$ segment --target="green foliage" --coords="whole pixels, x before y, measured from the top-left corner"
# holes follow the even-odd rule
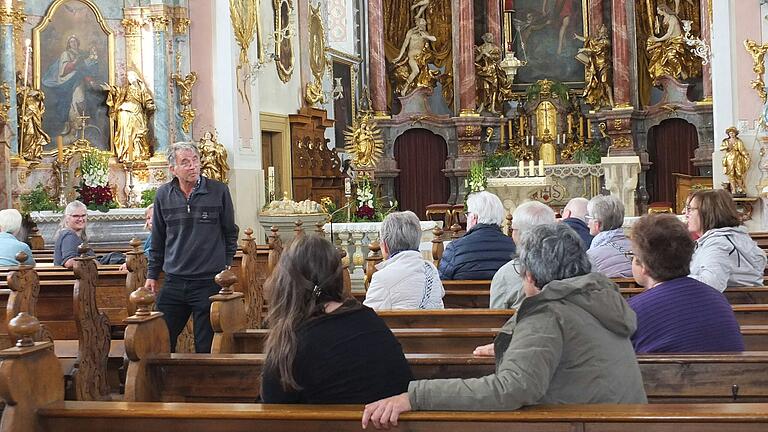
[[[145,208],[152,204],[156,198],[157,188],[149,188],[141,192],[141,207]]]
[[[45,188],[42,183],[38,183],[34,189],[30,193],[21,194],[19,197],[21,205],[21,213],[27,215],[33,211],[56,211],[60,210]]]
[[[478,163],[473,163],[470,167],[469,173],[468,174],[466,187],[469,193],[471,193],[485,190],[487,183],[486,168],[483,162]]]
[[[498,153],[485,157],[484,161],[484,165],[486,170],[491,173],[495,172],[502,167],[515,166],[517,162],[516,158],[511,152],[507,151],[502,153]]]
[[[563,102],[568,101],[568,87],[559,81],[553,81],[553,84],[551,86],[551,92],[559,98]],[[532,100],[536,98],[540,95],[541,91],[541,86],[537,83],[530,84],[526,92],[526,100]]]
[[[603,156],[599,142],[597,140],[593,140],[590,144],[582,149],[577,150],[574,154],[574,160],[575,160],[581,163],[592,164],[599,164],[601,161],[601,157]]]

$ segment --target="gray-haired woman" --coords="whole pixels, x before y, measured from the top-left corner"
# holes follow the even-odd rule
[[[607,403],[645,403],[647,399],[635,353],[629,338],[636,329],[636,316],[611,281],[603,275],[590,272],[590,264],[578,235],[568,226],[559,223],[535,226],[521,239],[520,258],[526,297],[517,313],[501,330],[495,341],[496,373],[480,378],[423,380],[410,382],[408,392],[366,405],[362,421],[364,428],[370,420],[378,428],[395,423],[401,412],[412,410],[514,410],[524,406],[542,404]]]
[[[78,255],[78,248],[81,243],[87,242],[86,226],[87,222],[87,207],[81,202],[76,200],[69,203],[65,209],[60,226],[55,235],[54,258],[54,265],[63,266],[67,268],[73,268],[74,260]],[[88,254],[93,256],[93,252],[89,249]]]
[[[608,277],[632,277],[631,242],[626,236],[622,227],[624,219],[624,206],[617,197],[610,195],[597,195],[590,200],[587,207],[588,213],[585,217],[591,233],[594,237],[587,253],[592,264],[593,271],[602,273]]]
[[[419,218],[411,211],[391,213],[385,218],[380,229],[380,241],[386,260],[376,266],[378,271],[374,273],[363,304],[376,310],[383,309],[443,309],[444,289],[437,270],[431,262],[425,261],[418,250],[421,236],[421,228]]]

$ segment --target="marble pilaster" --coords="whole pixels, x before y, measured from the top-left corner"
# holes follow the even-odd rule
[[[174,9],[173,26],[173,36],[174,68],[173,72],[185,77],[190,69],[190,47],[188,31],[190,20],[187,16],[187,9],[179,7]],[[189,128],[189,132],[185,132],[182,127],[182,115],[181,117],[182,106],[180,102],[180,89],[173,83],[174,104],[173,102],[173,115],[175,127],[175,141],[192,141],[192,127]]]
[[[164,11],[156,12],[149,18],[152,23],[153,33],[154,81],[154,99],[156,110],[153,116],[153,122],[155,142],[155,154],[154,159],[165,158],[165,154],[170,143],[169,117],[170,113],[169,93],[170,73],[167,45],[167,32],[171,20]]]
[[[476,103],[476,83],[474,59],[474,24],[473,3],[469,1],[461,1],[459,4],[459,48],[453,52],[459,55],[459,75],[458,79],[459,85],[459,101],[460,115],[475,115]]]
[[[142,71],[142,55],[141,32],[142,20],[140,8],[126,8],[124,13],[125,15],[121,22],[125,35],[126,65],[127,70],[131,70]]]
[[[492,33],[495,41],[500,44],[502,39],[501,18],[500,4],[498,0],[487,0],[487,27],[486,31]]]
[[[712,17],[711,0],[700,0],[700,18],[701,24],[700,37],[707,45],[711,47],[711,35]],[[713,93],[712,88],[712,70],[711,63],[702,64],[702,76],[703,100],[706,101],[711,102]]]
[[[630,78],[631,52],[631,40],[629,36],[627,9],[626,0],[614,0],[612,6],[612,36],[613,58],[613,89],[615,106],[620,108],[631,107],[631,82]]]
[[[11,177],[10,152],[8,147],[5,142],[6,136],[6,123],[0,118],[0,206],[3,208],[7,208],[11,207]]]
[[[10,147],[10,155],[18,154],[18,117],[15,66],[14,28],[13,9],[0,7],[0,48],[0,84],[4,83],[8,85],[10,89],[8,101],[2,100],[0,103],[8,103],[10,106],[8,112],[7,127],[9,131],[6,142]]]
[[[369,68],[369,80],[372,108],[377,116],[387,116],[386,74],[385,66],[383,12],[382,0],[369,0],[368,5]]]
[[[600,26],[604,24],[603,13],[604,13],[603,0],[589,0],[588,6],[588,16],[589,30],[590,36],[596,36],[600,28]]]

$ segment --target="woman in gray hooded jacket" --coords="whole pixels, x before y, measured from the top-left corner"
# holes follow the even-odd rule
[[[699,236],[690,266],[690,277],[705,283],[722,292],[729,286],[763,286],[763,276],[766,265],[766,254],[752,239],[743,224],[734,202],[729,192],[723,189],[715,190],[699,190],[692,195],[687,210],[688,231]]]
[[[514,410],[527,405],[581,403],[647,403],[639,366],[629,338],[636,329],[636,316],[620,294],[616,285],[603,275],[589,272],[591,267],[577,234],[562,223],[535,226],[521,241],[520,260],[526,297],[516,315],[507,322],[495,340],[496,372],[483,378],[422,380],[409,382],[408,392],[366,405],[362,421],[364,429],[371,422],[378,428],[396,425],[399,413],[412,410],[450,410],[483,411]]]

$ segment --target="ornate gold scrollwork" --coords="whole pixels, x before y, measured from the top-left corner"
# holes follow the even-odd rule
[[[383,152],[383,141],[381,137],[381,132],[373,118],[371,111],[365,111],[360,114],[353,124],[344,133],[347,145],[345,150],[352,155],[352,164],[356,170],[367,169],[373,169],[376,165]]]
[[[3,96],[3,102],[0,106],[0,117],[3,121],[7,122],[9,118],[9,111],[11,107],[10,100],[10,88],[7,82],[3,82],[0,86],[0,91]]]
[[[251,65],[248,56],[248,50],[255,37],[257,43],[258,61],[263,62],[265,56],[260,29],[260,2],[248,0],[229,0],[231,22],[235,39],[240,48],[240,52],[238,64],[236,70],[238,76],[237,85],[238,92],[250,109],[250,102],[247,93],[246,79],[250,74]]]
[[[620,136],[613,139],[612,143],[612,147],[617,148],[628,148],[632,147],[632,139],[628,136],[623,135],[625,136]]]
[[[190,127],[196,116],[196,110],[191,108],[192,100],[192,88],[197,79],[197,75],[195,72],[191,72],[183,77],[178,73],[174,73],[170,76],[176,84],[179,90],[179,101],[182,107],[180,114],[182,118],[182,128],[186,133],[190,133]]]
[[[173,20],[173,27],[174,33],[179,34],[183,34],[187,33],[187,31],[191,22],[189,18],[181,17],[174,17]]]
[[[292,30],[290,27],[290,17],[293,12],[293,0],[273,0],[274,20],[274,25],[275,31],[274,36],[275,44],[274,48],[275,56],[275,61],[278,77],[284,82],[288,82],[291,78],[294,67],[294,55],[292,47]]]
[[[139,34],[141,27],[141,23],[137,19],[131,18],[125,18],[120,22],[125,30],[125,36],[133,36]]]
[[[148,18],[153,25],[154,31],[159,32],[163,32],[167,31],[168,26],[171,22],[170,18],[164,15],[153,15]]]
[[[325,102],[325,98],[322,88],[322,82],[326,67],[326,55],[325,32],[320,11],[320,3],[315,7],[310,4],[309,30],[310,44],[310,66],[313,76],[313,81],[307,84],[305,92],[305,100],[311,105]]]
[[[753,72],[757,75],[755,79],[750,82],[752,88],[756,90],[764,105],[768,99],[768,93],[766,90],[764,79],[765,70],[764,59],[766,52],[768,52],[768,43],[760,45],[756,42],[751,40],[745,40],[744,45],[747,52],[753,57]]]

